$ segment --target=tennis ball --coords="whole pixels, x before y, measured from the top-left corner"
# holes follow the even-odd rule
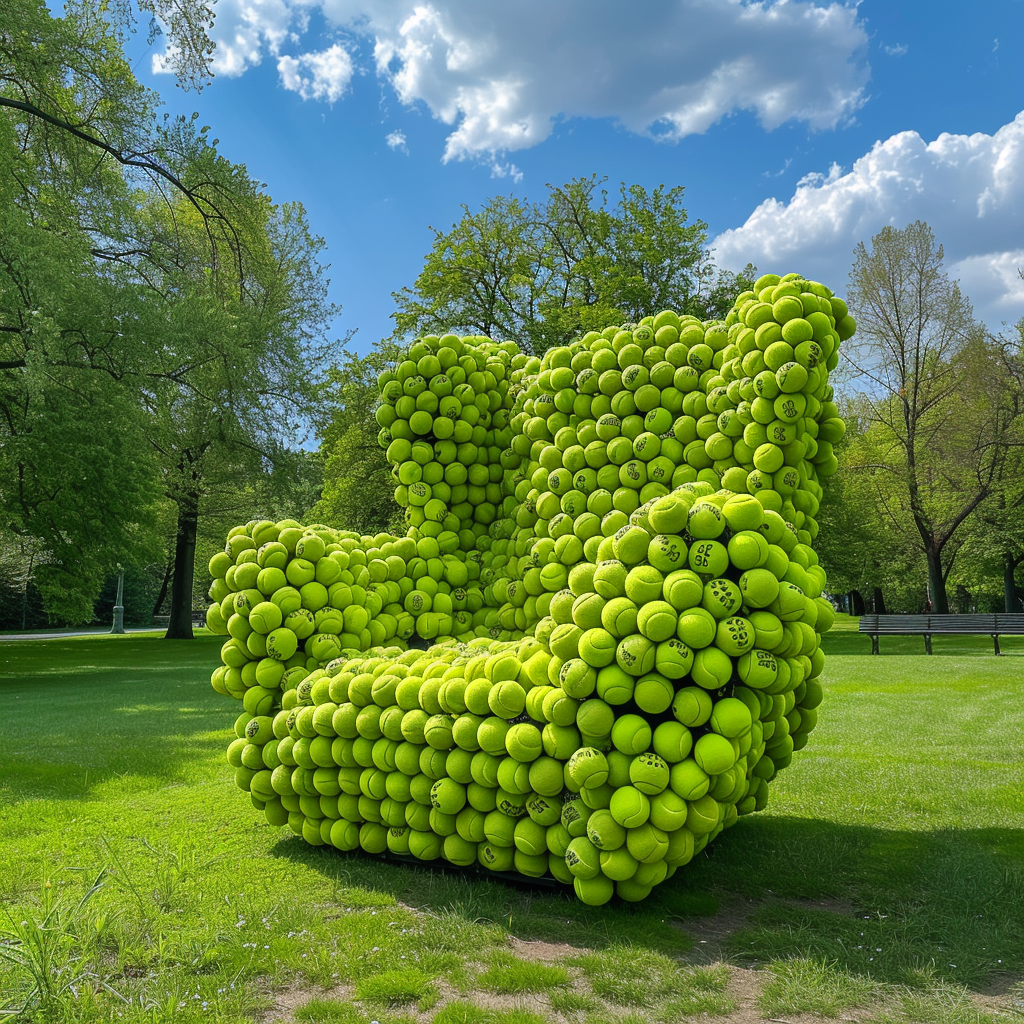
[[[602,628],[592,628],[584,632],[579,640],[579,655],[587,664],[597,668],[602,668],[615,660],[617,643],[615,638],[606,630]]]
[[[740,576],[739,587],[743,604],[749,607],[758,609],[767,608],[778,598],[779,590],[779,582],[775,575],[767,569],[761,568],[749,568]]]
[[[279,606],[270,601],[263,601],[254,606],[248,615],[248,621],[251,628],[257,632],[267,634],[281,626],[284,620],[283,612]]]
[[[749,613],[748,617],[755,631],[755,646],[762,649],[773,652],[782,644],[785,637],[782,621],[772,612],[765,610],[759,610]]]
[[[666,833],[672,833],[684,826],[688,812],[688,806],[687,801],[672,789],[667,789],[651,798],[650,823]]]
[[[734,697],[720,698],[715,703],[709,723],[714,731],[728,738],[737,738],[749,730],[752,724],[751,711],[744,702]]]
[[[284,627],[279,627],[267,634],[266,647],[268,656],[278,661],[286,661],[294,655],[298,648],[298,638],[292,630]]]
[[[625,586],[625,594],[638,608],[646,603],[661,597],[664,584],[663,572],[651,565],[639,565],[631,568],[626,577]]]
[[[644,676],[638,680],[633,692],[633,698],[638,708],[643,712],[654,715],[660,714],[669,708],[674,696],[674,688],[671,682],[659,673],[655,672]]]
[[[601,617],[606,600],[596,593],[587,593],[579,596],[573,604],[572,613],[573,622],[582,629],[586,630],[601,626]]]
[[[587,837],[593,846],[600,851],[610,851],[622,847],[626,840],[626,829],[614,819],[608,808],[594,810],[587,822]]]
[[[713,708],[713,700],[705,690],[695,686],[690,686],[682,689],[677,692],[672,704],[672,714],[679,723],[691,729],[704,725],[710,718]]]
[[[778,675],[778,666],[775,656],[765,650],[753,649],[739,659],[737,668],[740,678],[746,685],[758,690],[766,689],[774,684]]]
[[[615,718],[614,712],[604,698],[593,698],[583,702],[577,710],[576,724],[581,732],[593,736],[602,736],[610,734]],[[610,671],[610,668],[601,671]],[[614,670],[619,671],[616,666]]]
[[[612,728],[611,735],[612,742],[615,748],[625,754],[635,755],[646,751],[650,745],[652,737],[652,731],[650,725],[640,716],[633,714],[627,714],[618,718]]]
[[[764,519],[764,509],[754,496],[747,494],[735,494],[727,499],[722,508],[722,513],[728,526],[734,533],[742,531],[758,530]]]
[[[511,727],[505,737],[505,746],[510,756],[518,762],[530,762],[535,760],[542,754],[543,748],[540,728],[530,723],[519,723]]]
[[[692,756],[685,760],[673,765],[670,770],[670,789],[683,799],[689,801],[700,799],[707,793],[710,786],[710,779],[708,775],[696,762]]]
[[[690,509],[693,503],[691,496],[677,492],[660,497],[656,500],[647,514],[652,527],[660,534],[679,534],[686,528]]]
[[[718,690],[725,686],[732,676],[733,664],[728,655],[716,647],[708,647],[696,652],[690,674],[695,683],[707,690]]]
[[[686,820],[686,828],[697,837],[706,836],[716,828],[719,820],[719,805],[711,796],[705,795],[690,802]]]
[[[742,531],[735,534],[730,538],[727,548],[730,562],[736,568],[742,570],[749,570],[764,564],[768,556],[768,543],[761,534],[755,531]]]
[[[608,808],[614,820],[625,828],[630,829],[638,827],[648,820],[650,809],[650,800],[644,793],[632,786],[627,786],[617,789],[613,794]]]
[[[649,563],[661,572],[671,572],[687,564],[688,547],[681,536],[660,534],[651,538],[648,548],[647,558]]]
[[[705,585],[701,605],[705,609],[717,620],[723,619],[738,612],[742,605],[742,595],[738,586],[731,580],[724,578],[717,578],[711,580]]]
[[[625,586],[628,573],[626,565],[615,559],[607,559],[598,563],[594,573],[593,585],[596,592],[606,600],[625,595]]]
[[[508,722],[496,715],[485,719],[480,725],[477,732],[477,740],[482,752],[493,757],[499,757],[505,755],[505,737],[511,727]]]
[[[442,778],[434,782],[430,790],[430,800],[432,806],[446,814],[458,814],[466,804],[466,791],[464,786],[449,778]]]
[[[740,616],[731,616],[718,622],[716,634],[716,646],[727,655],[733,658],[739,657],[753,648],[755,640],[755,631],[748,619]]]
[[[696,540],[709,539],[714,539],[722,535],[726,527],[726,521],[721,510],[717,505],[705,500],[700,500],[691,507],[687,517],[686,531]]]
[[[576,879],[595,879],[600,873],[600,861],[599,850],[584,834],[571,840],[566,850],[565,857],[565,862],[569,870]]]
[[[614,557],[626,566],[635,565],[646,559],[651,538],[650,534],[640,526],[628,525],[621,528],[614,536]]]
[[[600,700],[609,705],[619,705],[627,703],[633,696],[635,679],[617,664],[612,664],[601,669],[597,676],[597,682],[596,691]],[[612,728],[610,723],[607,729],[602,730],[600,734],[604,734]]]
[[[602,850],[600,856],[601,873],[607,878],[621,883],[626,880],[632,878],[638,868],[638,863],[628,850],[623,839],[622,845],[615,849]]]
[[[627,848],[632,856],[641,864],[651,864],[663,860],[669,849],[668,837],[666,833],[655,826],[649,820],[636,827],[628,830],[626,841]]]
[[[675,634],[677,623],[677,612],[674,606],[668,602],[663,600],[648,602],[641,607],[635,619],[635,626],[644,637],[656,643],[669,639]]]
[[[630,782],[641,792],[650,796],[660,793],[669,785],[669,768],[667,762],[656,753],[647,752],[635,757],[630,764],[629,773]]]
[[[438,714],[429,717],[424,724],[423,734],[425,742],[432,748],[439,751],[446,751],[451,749],[455,744],[453,733],[454,720],[451,715],[443,714]],[[381,709],[371,705],[360,712],[360,718],[373,710],[379,723]],[[367,734],[361,731],[361,735]]]
[[[512,679],[506,679],[492,687],[488,695],[488,706],[492,713],[499,718],[510,720],[521,714],[525,708],[526,698],[526,691],[518,682]]]
[[[699,767],[709,775],[719,775],[733,767],[736,762],[736,752],[731,742],[726,737],[714,732],[701,735],[694,744],[693,757]]]
[[[695,650],[704,648],[711,644],[715,638],[717,630],[717,622],[712,614],[706,609],[702,607],[694,607],[680,613],[677,623],[676,634],[678,639],[689,648]]]
[[[713,576],[721,576],[730,567],[728,548],[717,540],[696,540],[689,548],[687,555],[687,563],[690,569],[704,577]]]
[[[592,747],[583,747],[574,752],[567,763],[565,771],[569,779],[578,787],[596,788],[604,784],[608,777],[608,763],[604,754]]]
[[[611,899],[615,891],[615,882],[601,874],[591,878],[575,877],[573,881],[574,890],[578,898],[587,905],[598,906],[605,904]]]
[[[614,637],[620,639],[630,635],[636,631],[638,615],[637,605],[626,597],[617,597],[609,600],[603,607],[601,617],[601,625]]]
[[[689,729],[679,721],[665,721],[658,725],[653,732],[652,745],[654,752],[670,765],[686,759],[689,755],[692,748],[693,739]]]
[[[581,658],[573,658],[562,665],[559,671],[558,678],[561,688],[568,697],[575,699],[584,699],[594,692],[597,679],[597,670]]]

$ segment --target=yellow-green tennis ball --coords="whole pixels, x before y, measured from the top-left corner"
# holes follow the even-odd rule
[[[661,572],[669,573],[687,565],[688,547],[682,537],[676,535],[660,534],[653,537],[648,546],[647,558],[649,563]]]
[[[727,548],[730,561],[734,567],[741,570],[749,570],[764,564],[768,556],[768,543],[761,534],[755,531],[742,531],[734,534],[729,540]]]
[[[597,679],[597,671],[581,657],[571,659],[563,664],[559,670],[558,679],[561,688],[567,696],[575,700],[584,699],[594,692]],[[541,700],[546,700],[546,696]]]
[[[651,727],[646,720],[636,714],[627,714],[618,718],[612,728],[611,735],[613,745],[616,749],[625,754],[634,755],[644,752],[649,748],[652,737]]]
[[[558,792],[554,796],[536,791],[528,797],[526,806],[527,812],[532,819],[549,830],[552,825],[560,822],[562,806],[561,796],[563,783],[562,776],[564,765],[557,763],[557,777]],[[547,760],[542,758],[531,766],[531,776],[536,769],[543,768]]]
[[[710,732],[699,737],[694,745],[693,757],[696,762],[708,775],[719,775],[733,767],[736,762],[736,752],[732,744],[726,737],[714,732]]]
[[[720,507],[706,500],[700,500],[692,506],[688,514],[686,530],[695,540],[714,539],[722,535],[726,527],[726,522]]]
[[[489,696],[492,686],[491,682],[485,678],[479,678],[468,683],[463,693],[463,699],[469,712],[477,716],[490,714]],[[399,685],[399,694],[404,686],[412,688],[413,682],[408,680]],[[419,681],[414,684],[418,689]]]
[[[694,800],[690,803],[686,821],[686,828],[696,836],[700,837],[708,834],[716,828],[719,820],[719,806],[712,796],[706,795]]]
[[[672,791],[685,800],[691,801],[699,799],[707,793],[710,786],[710,780],[708,775],[696,762],[692,756],[672,766],[670,770],[670,787]]]
[[[636,618],[636,626],[641,634],[648,639],[656,643],[669,639],[675,634],[677,623],[677,610],[668,602],[655,600],[642,606]]]
[[[715,645],[731,658],[736,658],[745,654],[753,648],[755,640],[755,631],[748,619],[741,616],[731,616],[718,622]]]
[[[669,708],[674,696],[674,688],[671,682],[655,671],[637,680],[633,693],[633,698],[638,708],[645,713],[655,715],[660,714]]]
[[[510,727],[508,722],[497,716],[493,716],[486,719],[480,724],[477,734],[477,740],[483,752],[492,756],[501,756],[505,754],[505,737]]]
[[[772,612],[765,610],[757,610],[749,613],[748,617],[755,630],[755,647],[773,652],[784,642],[785,634],[782,621]]]
[[[594,810],[587,822],[587,837],[594,846],[600,851],[608,851],[620,848],[626,841],[626,829],[614,819],[608,808]]]
[[[639,565],[633,567],[627,574],[625,582],[625,595],[638,607],[661,597],[664,584],[664,576],[660,570],[650,565]]]
[[[653,750],[670,765],[687,759],[692,749],[693,740],[690,730],[679,721],[665,721],[658,725],[653,732],[652,743]]]
[[[744,702],[734,697],[720,698],[715,704],[709,723],[714,731],[730,739],[738,738],[749,730],[752,724],[751,711]]]
[[[650,822],[658,828],[667,833],[671,833],[684,826],[688,812],[688,805],[685,799],[667,787],[664,791],[652,797],[651,801]]]
[[[625,595],[625,588],[628,571],[626,565],[615,559],[607,559],[598,563],[595,570],[593,583],[595,591],[606,600]]]
[[[621,640],[617,647],[615,655],[617,664],[625,671],[636,677],[640,677],[653,671],[655,666],[656,646],[652,641],[641,635],[635,634]]]
[[[690,675],[695,683],[707,690],[718,690],[725,686],[732,676],[733,664],[729,656],[716,647],[709,647],[696,652]]]
[[[478,844],[466,840],[458,834],[452,834],[444,837],[442,849],[442,856],[449,862],[458,866],[469,866],[477,862],[478,850]]]
[[[629,773],[630,782],[641,792],[651,796],[661,792],[669,785],[669,768],[667,762],[656,753],[646,752],[635,757],[630,764]]]
[[[650,800],[645,794],[632,786],[626,786],[616,790],[611,798],[609,809],[613,818],[621,825],[628,829],[639,827],[648,820],[650,811]]]
[[[273,689],[279,686],[285,676],[285,668],[283,663],[274,659],[267,657],[256,663],[255,678],[258,684],[267,688]]]
[[[454,720],[451,715],[443,714],[438,714],[430,717],[424,725],[424,740],[432,748],[438,751],[450,750],[455,744],[453,733]],[[375,710],[379,722],[380,709],[370,705],[360,713],[360,717],[369,712]],[[367,734],[361,732],[361,736]]]
[[[738,612],[742,605],[742,595],[737,585],[731,580],[720,577],[709,581],[705,586],[701,605],[717,620],[723,619]]]
[[[513,870],[516,851],[512,845],[502,846],[489,842],[485,842],[478,847],[478,862],[487,869],[497,872]]]
[[[629,902],[640,902],[648,897],[653,887],[641,884],[637,882],[632,878],[627,878],[616,882],[615,887],[615,892],[620,898]]]
[[[651,538],[650,534],[640,526],[628,525],[621,528],[614,536],[614,557],[628,567],[637,564],[646,559],[648,548]]]
[[[655,668],[657,672],[671,680],[682,679],[689,671],[692,665],[693,651],[685,644],[675,637],[662,643],[658,644],[655,653]]]
[[[292,630],[285,627],[280,627],[267,634],[266,647],[268,656],[278,661],[286,661],[294,655],[298,648],[298,638]]]
[[[671,493],[656,499],[649,512],[648,517],[652,527],[660,534],[679,534],[686,528],[689,511],[693,503],[692,497],[683,493]]]
[[[526,692],[519,683],[511,679],[506,679],[491,688],[488,697],[488,707],[495,716],[508,720],[518,717],[525,710]]]
[[[603,628],[594,628],[585,631],[579,640],[579,655],[587,664],[599,669],[615,661],[617,643],[616,638]]]
[[[258,686],[254,686],[247,689],[243,697],[243,706],[248,714],[255,716],[266,716],[271,713],[277,692]]]
[[[531,763],[528,777],[531,790],[538,796],[552,798],[557,796],[563,791],[563,766],[564,762],[549,756],[542,756]],[[527,811],[533,815],[528,802]]]
[[[778,666],[775,656],[767,651],[759,649],[753,649],[739,659],[737,669],[741,680],[748,686],[754,689],[763,690],[773,685],[778,677]]]
[[[600,857],[601,870],[603,875],[608,878],[619,882],[633,877],[638,867],[638,862],[629,852],[624,841],[617,849],[602,850]]]
[[[673,572],[666,577],[662,588],[665,601],[677,611],[685,611],[699,605],[703,597],[704,585],[698,574],[689,569],[681,569]]]
[[[505,814],[502,810],[496,809],[486,815],[484,822],[484,833],[487,841],[495,846],[504,847],[513,847],[515,825],[517,819]]]
[[[601,626],[601,616],[606,600],[596,593],[587,593],[578,597],[573,606],[572,615],[574,623],[585,630]]]
[[[585,835],[587,822],[591,812],[579,797],[574,797],[563,802],[560,822],[571,837],[575,837]]]
[[[250,612],[248,619],[250,627],[257,632],[267,634],[281,626],[284,620],[283,612],[279,606],[270,601],[264,601],[257,604]]]
[[[764,519],[764,509],[754,496],[747,494],[736,494],[726,500],[722,508],[722,513],[729,527],[734,533],[742,531],[758,530]]]
[[[580,797],[587,806],[592,810],[608,807],[614,788],[608,782],[598,787],[585,787],[580,790]]]
[[[571,781],[579,788],[596,788],[604,784],[608,777],[608,763],[604,754],[593,747],[583,747],[574,752],[567,763],[565,771]]]
[[[565,863],[576,879],[594,879],[600,874],[600,860],[599,851],[584,834],[571,840],[565,854]]]
[[[513,831],[513,843],[516,849],[530,856],[545,855],[545,868],[547,851],[546,836],[546,828],[540,825],[529,817],[525,815],[516,824]]]
[[[672,713],[676,720],[688,728],[693,729],[705,724],[710,718],[713,707],[713,700],[705,690],[695,686],[690,686],[682,689],[677,692],[672,705]]]
[[[616,663],[605,667],[598,672],[596,689],[599,699],[609,705],[622,705],[632,699],[635,682],[634,677],[624,670]],[[600,734],[610,730],[610,726]]]
[[[677,623],[676,637],[694,651],[705,648],[714,641],[717,629],[717,622],[712,614],[703,607],[696,607],[680,613]]]
[[[611,706],[602,698],[592,698],[583,702],[577,710],[576,724],[581,732],[591,736],[604,736],[609,734],[615,720],[615,715]],[[610,671],[610,668],[601,671]]]
[[[575,877],[573,883],[574,889],[578,898],[584,903],[591,906],[598,906],[603,905],[610,901],[615,891],[615,882],[600,874],[593,878]]]
[[[601,625],[613,636],[620,639],[635,632],[637,625],[637,607],[628,597],[617,597],[607,601],[602,610],[601,619]]]
[[[545,720],[559,726],[570,726],[575,721],[576,711],[578,707],[578,701],[567,694],[562,687],[556,687],[545,697],[542,707],[542,713]]]
[[[505,737],[505,745],[509,755],[517,761],[525,763],[533,761],[540,756],[543,751],[543,747],[540,729],[531,723],[519,723],[511,727]]]
[[[669,849],[668,837],[666,833],[648,821],[628,831],[626,840],[627,848],[633,857],[641,864],[651,864],[664,859]]]
[[[434,782],[430,791],[431,805],[443,813],[454,815],[459,813],[466,804],[466,792],[464,787],[450,778],[442,778]]]
[[[691,570],[705,577],[712,576],[720,576],[726,572],[729,567],[729,553],[727,547],[719,541],[703,539],[695,541],[688,549],[687,558],[687,564]]]

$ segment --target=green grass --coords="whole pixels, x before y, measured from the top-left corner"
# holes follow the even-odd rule
[[[973,994],[991,989],[1008,993],[1024,978],[1024,799],[1024,708],[1020,654],[994,658],[987,638],[936,639],[934,658],[919,654],[921,638],[905,638],[913,657],[895,653],[903,639],[884,640],[881,657],[843,620],[827,640],[826,698],[809,745],[774,784],[769,811],[748,816],[642,904],[588,908],[558,892],[310,847],[287,832],[270,829],[232,784],[223,753],[239,706],[216,695],[207,683],[220,641],[205,635],[190,644],[134,635],[0,643],[0,930],[15,964],[0,956],[0,1002],[38,993],[20,1022],[250,1022],[273,1007],[275,992],[291,987],[308,993],[291,1019],[328,1024],[396,1024],[411,1017],[434,1024],[523,1024],[527,1021],[678,1020],[732,1012],[728,967],[697,965],[694,933],[702,918],[723,922],[715,936],[730,961],[759,969],[763,1010],[825,1019],[855,1005],[885,1024],[914,1021],[979,1022],[994,1019]],[[572,943],[580,952],[550,966],[511,956],[509,938]]]

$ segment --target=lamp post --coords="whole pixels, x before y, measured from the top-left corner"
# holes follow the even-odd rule
[[[123,621],[124,614],[123,599],[123,568],[119,563],[117,567],[119,571],[116,600],[113,610],[113,623],[110,632],[113,634],[124,634],[125,632]]]

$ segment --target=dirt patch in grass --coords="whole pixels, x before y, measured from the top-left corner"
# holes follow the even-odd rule
[[[724,953],[724,946],[727,939],[737,932],[748,926],[751,918],[758,908],[758,903],[737,899],[722,902],[718,911],[713,915],[678,919],[675,924],[694,940],[693,948],[681,957],[685,962],[703,965],[710,965],[727,959]]]
[[[510,948],[517,956],[527,959],[547,963],[560,961],[567,957],[575,955],[582,951],[582,947],[577,947],[567,943],[552,943],[539,940],[535,941],[524,940],[513,936],[510,941]]]

